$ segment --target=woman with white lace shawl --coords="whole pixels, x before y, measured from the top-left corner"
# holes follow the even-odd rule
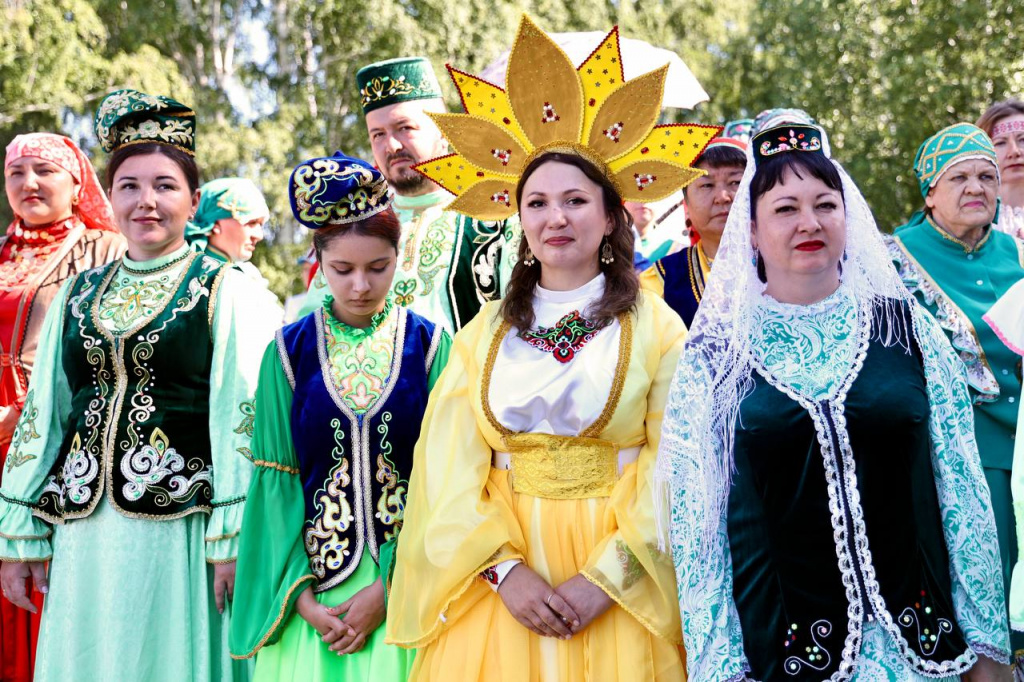
[[[710,280],[681,359],[666,408],[658,466],[670,511],[670,530],[690,679],[699,680],[838,680],[1009,679],[1009,643],[994,519],[973,433],[973,417],[963,367],[933,319],[918,306],[899,281],[869,209],[855,184],[831,155],[826,135],[804,112],[790,111],[760,121]]]

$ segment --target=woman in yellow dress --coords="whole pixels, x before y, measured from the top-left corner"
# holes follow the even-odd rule
[[[432,392],[417,446],[389,601],[387,640],[419,649],[410,680],[484,681],[686,680],[671,558],[659,550],[651,482],[664,405],[685,332],[681,319],[658,297],[642,295],[632,267],[632,232],[622,200],[674,191],[699,174],[687,166],[718,130],[701,126],[653,126],[660,108],[663,69],[599,94],[584,75],[594,57],[576,70],[561,51],[525,18],[509,60],[508,86],[505,91],[453,70],[466,106],[481,98],[493,103],[494,126],[482,124],[482,116],[437,116],[457,154],[420,164],[420,171],[459,194],[458,210],[481,219],[499,219],[519,210],[524,236],[505,299],[488,304],[455,338],[449,364]],[[655,147],[652,138],[686,142],[684,156],[634,160],[631,151]],[[595,53],[621,75],[617,31],[612,31]],[[535,104],[545,115],[504,124],[518,111],[530,111]],[[549,91],[537,93],[536,82],[547,83]]]

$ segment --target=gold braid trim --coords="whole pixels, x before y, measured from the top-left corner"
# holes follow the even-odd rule
[[[493,428],[505,439],[513,433],[499,422],[493,412],[489,400],[489,393],[491,378],[496,360],[501,344],[511,327],[509,321],[503,321],[492,339],[486,360],[483,372],[481,391],[481,402],[485,415]]]
[[[683,641],[677,641],[671,636],[660,632],[644,617],[637,613],[624,603],[620,597],[608,591],[597,579],[592,576],[584,569],[579,572],[580,575],[600,589],[629,615],[641,624],[646,629],[656,636],[673,644],[678,645],[682,645]]]
[[[618,358],[611,390],[603,412],[594,423],[579,435],[583,437],[596,438],[606,429],[616,409],[621,397],[627,373],[632,350],[633,331],[631,314],[627,312],[619,314],[619,320],[621,332]]]
[[[236,531],[216,536],[210,537],[205,537],[205,542],[212,543],[233,538],[238,536],[240,534],[240,530],[236,530]]]
[[[252,460],[254,465],[268,468],[291,474],[299,475],[301,473],[299,469],[294,467],[291,467],[274,462],[262,460],[256,460]]]
[[[505,561],[518,559],[526,564],[525,556],[517,552],[499,559],[500,549],[475,572],[469,575],[462,584],[455,590],[445,604],[438,619],[423,636],[414,640],[396,640],[389,638],[385,638],[386,644],[408,649],[420,649],[436,639],[440,634],[441,629],[447,625],[447,614],[452,604],[462,598],[465,594],[477,581],[481,573]],[[495,598],[501,598],[488,587],[487,592]]]
[[[242,655],[231,654],[231,658],[237,660],[242,660],[252,658],[267,642],[280,625],[286,614],[294,592],[307,581],[315,581],[315,575],[308,574],[303,576],[293,583],[286,594],[279,613],[275,621],[261,640],[249,653]]]

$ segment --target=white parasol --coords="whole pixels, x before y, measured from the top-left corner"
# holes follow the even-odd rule
[[[691,109],[699,103],[709,100],[709,96],[683,61],[677,54],[667,49],[656,47],[639,39],[619,38],[625,79],[628,80],[668,64],[669,68],[665,84],[663,106],[685,109]],[[581,64],[608,34],[596,32],[553,33],[548,35],[566,52],[575,65]],[[496,60],[483,69],[479,77],[504,88],[509,54],[507,50]]]

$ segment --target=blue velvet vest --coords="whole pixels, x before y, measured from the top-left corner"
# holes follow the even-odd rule
[[[278,332],[277,343],[280,359],[293,389],[291,427],[306,504],[306,520],[302,535],[312,571],[319,581],[314,591],[322,592],[344,581],[358,566],[365,545],[375,561],[379,560],[379,548],[398,533],[402,520],[414,450],[428,398],[428,375],[442,330],[434,324],[404,308],[396,308],[395,314],[399,315],[392,366],[380,399],[362,415],[356,414],[341,398],[329,367],[322,307]]]
[[[208,420],[211,364],[213,352],[211,325],[213,310],[211,299],[217,277],[226,264],[191,252],[166,306],[128,331],[115,335],[97,320],[100,300],[122,263],[118,261],[79,275],[71,285],[63,329],[62,361],[71,391],[71,418],[60,449],[34,513],[52,523],[89,516],[104,493],[122,515],[139,518],[171,519],[211,509],[213,474]]]
[[[681,317],[688,328],[691,326],[703,294],[705,282],[696,247],[689,247],[657,261],[655,265],[664,282],[664,301]]]

